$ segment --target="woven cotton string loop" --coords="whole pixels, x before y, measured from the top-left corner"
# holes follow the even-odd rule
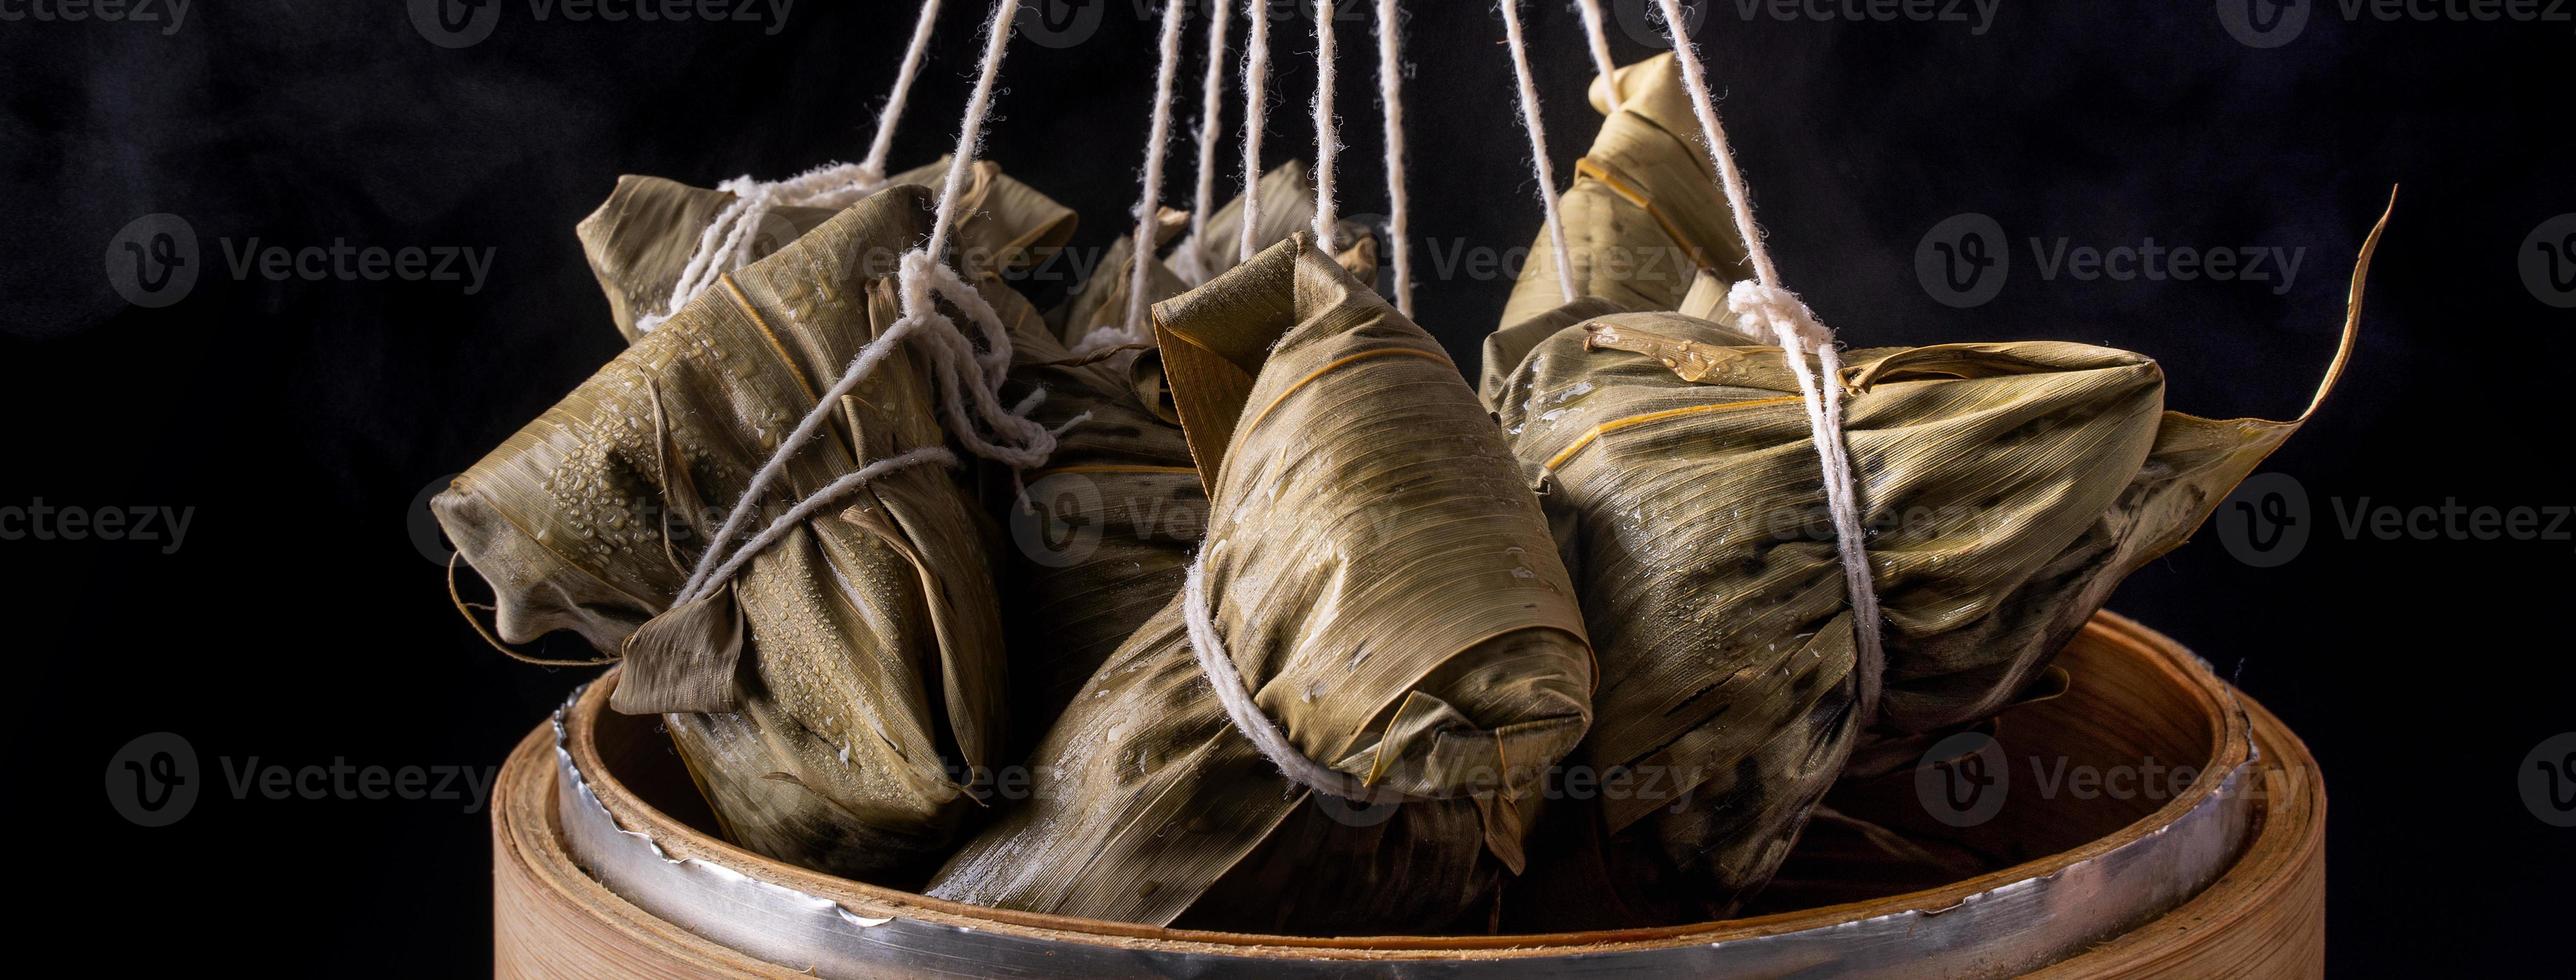
[[[859,163],[828,164],[779,181],[760,182],[745,174],[718,185],[735,198],[714,216],[661,309],[638,315],[635,325],[638,334],[651,333],[680,308],[714,285],[724,273],[749,264],[760,227],[770,213],[780,207],[844,208],[883,189],[885,159],[931,39],[941,0],[924,0],[907,52],[893,84],[866,157]]]
[[[1269,26],[1268,9],[1269,0],[1247,0],[1250,9],[1244,70],[1245,114],[1241,176],[1243,191],[1238,261],[1249,262],[1258,250],[1259,199],[1258,185],[1261,174],[1261,142],[1266,124]]]
[[[1333,24],[1334,0],[1316,0],[1313,11],[1316,52],[1317,85],[1312,104],[1316,143],[1317,165],[1314,178],[1316,205],[1312,228],[1317,245],[1327,256],[1336,251],[1333,233],[1336,220],[1335,177],[1337,152],[1340,148],[1333,99],[1336,86],[1335,50]]]
[[[1179,267],[1175,271],[1193,285],[1204,282],[1211,274],[1201,261],[1209,223],[1215,204],[1216,146],[1221,130],[1223,82],[1232,4],[1226,0],[1212,4],[1202,81],[1200,116],[1196,132],[1196,177],[1187,248],[1179,250]]]
[[[1864,727],[1875,718],[1884,675],[1883,624],[1866,551],[1856,476],[1843,435],[1841,365],[1832,335],[1796,295],[1778,286],[1779,275],[1752,215],[1747,188],[1715,110],[1701,61],[1680,26],[1688,23],[1678,0],[1657,0],[1711,159],[1756,276],[1730,289],[1728,308],[1746,322],[1767,328],[1779,342],[1800,387],[1815,447],[1821,459],[1827,501],[1854,619],[1858,716]],[[1807,364],[1810,351],[1818,358],[1821,373]]]
[[[1294,745],[1283,730],[1259,707],[1218,633],[1211,613],[1204,568],[1209,555],[1203,551],[1188,567],[1185,578],[1183,612],[1191,649],[1234,727],[1292,781],[1320,793],[1352,801],[1373,804],[1405,802],[1409,797],[1396,791],[1369,785],[1356,777],[1313,760]]]
[[[1567,303],[1580,298],[1575,282],[1570,251],[1561,216],[1556,185],[1518,9],[1520,0],[1499,0],[1514,66],[1522,118],[1531,148],[1533,167],[1543,205],[1545,222],[1551,241],[1562,298]]]
[[[1614,114],[1622,109],[1622,100],[1615,80],[1616,65],[1609,48],[1602,13],[1597,0],[1578,0],[1578,6],[1586,33],[1590,51],[1607,94],[1606,100],[1609,111]]]
[[[1379,57],[1378,67],[1389,206],[1388,239],[1393,274],[1392,295],[1396,309],[1409,318],[1413,315],[1411,263],[1403,129],[1401,38],[1401,17],[1397,0],[1378,0],[1376,21]]]
[[[805,498],[741,547],[728,547],[752,517],[766,491],[783,474],[787,461],[818,434],[852,391],[909,339],[916,339],[938,390],[938,400],[949,434],[974,454],[1021,469],[1039,466],[1053,451],[1058,433],[1027,417],[1039,402],[1035,396],[1016,406],[1002,406],[997,392],[1011,355],[1010,339],[996,309],[942,260],[971,162],[978,149],[1019,0],[998,0],[988,23],[980,74],[966,108],[927,244],[903,255],[896,278],[902,315],[881,334],[865,345],[755,473],[676,596],[675,605],[702,598],[731,579],[750,559],[804,520],[874,479],[921,463],[956,461],[945,449],[922,449],[874,463],[836,480]],[[985,341],[981,352],[938,304],[942,299],[967,317]]]

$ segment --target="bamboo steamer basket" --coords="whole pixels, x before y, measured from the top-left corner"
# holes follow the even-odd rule
[[[725,844],[654,721],[605,710],[615,671],[589,685],[514,750],[500,776],[493,805],[496,975],[511,977],[1029,976],[1171,976],[1248,973],[1270,976],[1470,977],[1684,975],[2014,976],[2322,976],[2324,935],[2324,793],[2312,756],[2275,717],[2228,687],[2177,643],[2108,612],[2093,621],[2059,658],[2075,680],[2064,697],[2016,707],[2000,719],[1995,741],[2008,769],[2000,804],[1972,827],[1936,823],[1935,787],[1910,770],[1838,790],[1830,802],[1891,826],[2025,859],[1986,874],[1934,887],[1684,927],[1519,936],[1312,938],[1194,932],[967,906],[809,872]]]

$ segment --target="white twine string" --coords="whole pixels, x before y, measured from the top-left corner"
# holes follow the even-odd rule
[[[1335,159],[1340,146],[1332,102],[1336,84],[1333,20],[1335,0],[1316,0],[1313,11],[1316,51],[1317,85],[1312,105],[1317,157],[1315,180],[1316,209],[1312,229],[1317,245],[1328,255],[1335,251],[1333,232],[1336,216],[1335,183]]]
[[[1077,346],[1076,354],[1088,354],[1110,345],[1141,342],[1147,335],[1145,323],[1151,267],[1156,254],[1155,235],[1160,207],[1159,197],[1170,124],[1174,77],[1179,60],[1181,29],[1187,0],[1167,0],[1162,21],[1154,105],[1152,111],[1139,199],[1136,208],[1136,230],[1131,241],[1129,286],[1123,330],[1094,332]]]
[[[1238,261],[1247,262],[1258,252],[1259,197],[1258,186],[1261,170],[1261,143],[1266,121],[1266,87],[1268,72],[1268,0],[1248,0],[1250,8],[1244,75],[1246,116],[1243,143],[1241,179],[1243,190]]]
[[[1553,250],[1562,299],[1570,303],[1579,298],[1573,272],[1570,251],[1560,212],[1556,185],[1518,9],[1520,0],[1499,0],[1515,70],[1522,118],[1530,144],[1534,171]]]
[[[1210,610],[1204,567],[1210,554],[1203,552],[1188,568],[1185,579],[1183,611],[1191,649],[1234,727],[1251,741],[1259,752],[1293,781],[1319,793],[1369,804],[1404,802],[1408,797],[1392,790],[1369,785],[1358,778],[1310,759],[1290,741],[1285,732],[1259,707],[1218,634]],[[1222,541],[1210,550],[1222,549]]]
[[[1578,0],[1578,6],[1586,32],[1590,51],[1607,93],[1608,110],[1614,114],[1621,110],[1622,100],[1614,80],[1616,66],[1608,45],[1602,13],[1597,0]]]
[[[1885,662],[1880,609],[1865,549],[1855,474],[1842,432],[1841,364],[1833,336],[1796,295],[1778,286],[1778,272],[1753,218],[1747,187],[1715,111],[1703,68],[1694,47],[1680,29],[1686,22],[1678,0],[1658,0],[1704,139],[1756,277],[1735,283],[1729,292],[1728,309],[1746,321],[1766,325],[1779,341],[1799,385],[1822,466],[1828,507],[1836,533],[1839,556],[1855,619],[1859,716],[1865,725],[1875,718]],[[1817,356],[1829,389],[1805,360],[1810,350]]]
[[[902,256],[897,278],[902,316],[863,348],[755,473],[676,596],[674,605],[697,600],[728,581],[748,560],[799,523],[866,483],[906,467],[954,457],[941,449],[918,450],[862,467],[811,494],[742,547],[728,548],[756,510],[763,493],[783,474],[787,461],[821,430],[844,399],[907,339],[920,339],[949,433],[974,454],[1022,469],[1041,465],[1055,447],[1056,435],[1085,416],[1052,430],[1027,417],[1040,401],[1035,394],[1016,406],[1001,406],[997,392],[1012,349],[997,310],[941,260],[971,161],[978,149],[1019,0],[998,0],[989,23],[980,74],[965,111],[927,245]],[[975,323],[986,344],[981,353],[937,303],[944,299]],[[986,439],[976,422],[990,428],[999,439]]]
[[[860,165],[868,172],[883,174],[896,126],[906,106],[908,95],[926,55],[940,5],[940,0],[924,0],[916,23],[914,32],[885,107],[879,117],[878,128],[867,155]]]
[[[1393,273],[1392,293],[1396,309],[1410,319],[1413,313],[1412,284],[1401,92],[1400,17],[1397,0],[1377,0],[1378,67],[1389,206],[1389,242]]]
[[[912,37],[866,156],[861,162],[824,165],[780,181],[758,182],[746,174],[720,183],[719,188],[735,196],[711,221],[661,309],[638,316],[635,326],[638,334],[648,334],[728,272],[750,264],[759,226],[776,207],[844,208],[883,189],[885,160],[932,36],[940,0],[924,0]]]
[[[1210,277],[1201,260],[1209,221],[1215,206],[1216,144],[1220,134],[1224,72],[1232,6],[1228,0],[1213,3],[1206,52],[1206,64],[1203,71],[1200,116],[1196,132],[1196,178],[1188,246],[1180,250],[1181,274],[1194,285]]]

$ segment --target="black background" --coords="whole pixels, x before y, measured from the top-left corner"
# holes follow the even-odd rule
[[[196,508],[185,542],[0,540],[18,677],[15,881],[60,922],[118,931],[82,954],[119,973],[240,962],[321,972],[475,973],[490,962],[486,815],[456,801],[234,799],[222,783],[225,763],[490,767],[583,675],[507,663],[475,640],[449,607],[421,497],[553,402],[622,346],[570,231],[625,172],[707,184],[742,172],[771,177],[862,153],[913,7],[803,0],[774,34],[764,24],[583,21],[508,2],[490,39],[462,50],[428,44],[399,3],[196,3],[176,33],[145,23],[0,21],[1,416],[9,433],[0,503]],[[2295,415],[2333,348],[2351,258],[2394,183],[2405,185],[2374,277],[2359,355],[2323,413],[2265,467],[2295,477],[2313,501],[2312,538],[2295,561],[2265,569],[2236,560],[2212,534],[2136,575],[2112,604],[2192,646],[2304,734],[2331,789],[2332,961],[2338,972],[2420,972],[2538,965],[2565,940],[2572,833],[2537,820],[2516,785],[2524,755],[2575,720],[2566,624],[2569,542],[2352,537],[2336,524],[2337,505],[2568,506],[2566,399],[2576,315],[2542,304],[2516,267],[2536,225],[2576,209],[2570,24],[2352,19],[2321,1],[2291,44],[2260,50],[2232,39],[2210,3],[2003,3],[1990,24],[1783,17],[1717,4],[1698,34],[1786,279],[1856,345],[2055,337],[2139,349],[2165,363],[2172,407],[2214,417]],[[1414,228],[1438,248],[1525,246],[1538,212],[1492,4],[1414,0],[1410,34]],[[1150,83],[1151,25],[1129,0],[1104,0],[1098,33],[1075,47],[1015,46],[987,154],[1083,214],[1082,244],[1106,244],[1132,203]],[[494,250],[489,284],[236,280],[220,243],[464,247]],[[2145,242],[2306,250],[2290,289],[2254,282],[2041,279],[2030,238],[2106,247]],[[178,732],[201,756],[205,795],[176,826],[137,828],[102,796],[102,767],[130,738]],[[1926,230],[1962,211],[1992,215],[2013,241],[2013,276],[1993,302],[1963,311],[1934,303],[1912,266]],[[134,309],[111,290],[103,259],[122,226],[155,211],[182,215],[201,241],[201,281],[175,306]],[[893,162],[926,162],[951,142],[985,4],[953,1]],[[1560,174],[1595,128],[1577,20],[1549,0],[1527,11]],[[1382,211],[1367,5],[1347,2],[1342,32],[1348,209]],[[1469,364],[1509,285],[1424,272],[1418,317]],[[1282,12],[1271,156],[1308,156],[1309,21]],[[1620,61],[1651,53],[1642,36],[1612,30]]]

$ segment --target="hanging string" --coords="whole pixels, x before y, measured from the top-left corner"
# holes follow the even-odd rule
[[[1607,94],[1607,107],[1614,114],[1621,110],[1622,100],[1615,80],[1616,66],[1608,45],[1602,12],[1597,0],[1578,0],[1578,6],[1586,32],[1591,53]]]
[[[860,165],[864,171],[882,176],[897,125],[906,107],[909,92],[924,61],[940,5],[940,0],[924,0],[905,56],[886,104],[879,117],[878,127],[867,155]]]
[[[810,495],[741,547],[729,548],[796,452],[813,439],[847,396],[906,340],[918,337],[949,433],[971,452],[1022,470],[1042,464],[1055,447],[1056,435],[1088,415],[1051,430],[1027,417],[1040,403],[1037,395],[1009,408],[1000,404],[998,390],[1012,350],[998,312],[942,260],[972,160],[979,148],[1019,0],[997,0],[988,24],[980,74],[967,104],[926,245],[902,256],[897,279],[902,315],[859,353],[755,473],[673,601],[675,605],[698,600],[724,584],[752,557],[824,506],[889,473],[930,462],[955,462],[944,449],[919,450],[865,466]],[[977,326],[986,343],[981,353],[937,303],[944,299]],[[990,428],[998,439],[987,439],[976,423]]]
[[[1312,106],[1316,140],[1317,166],[1315,177],[1316,206],[1313,224],[1313,234],[1318,247],[1328,255],[1335,251],[1333,232],[1336,220],[1335,181],[1335,160],[1339,147],[1337,128],[1332,104],[1336,83],[1333,22],[1335,0],[1315,0],[1313,11],[1316,52],[1317,86]]]
[[[760,225],[776,207],[844,208],[884,188],[884,162],[932,36],[941,0],[924,0],[912,37],[866,156],[860,163],[828,164],[780,181],[760,182],[746,174],[722,182],[717,187],[734,197],[710,222],[661,309],[637,316],[636,333],[649,334],[679,309],[711,287],[725,273],[750,263]]]
[[[1268,73],[1268,0],[1247,0],[1250,6],[1244,77],[1246,116],[1243,142],[1242,177],[1243,190],[1238,261],[1249,262],[1259,247],[1259,202],[1258,184],[1261,173],[1261,141],[1266,122],[1266,85]]]
[[[1409,318],[1413,315],[1411,266],[1403,132],[1403,108],[1401,99],[1400,16],[1397,0],[1377,0],[1378,67],[1389,206],[1388,233],[1393,274],[1392,293],[1397,310]]]
[[[1139,199],[1135,211],[1137,222],[1131,245],[1127,305],[1122,329],[1096,331],[1077,347],[1076,354],[1089,354],[1104,346],[1140,342],[1148,336],[1144,320],[1149,303],[1150,270],[1156,253],[1155,238],[1160,208],[1159,197],[1170,124],[1174,76],[1179,62],[1180,32],[1188,0],[1166,0],[1161,29],[1155,93]]]
[[[1826,495],[1853,614],[1857,653],[1858,715],[1864,725],[1875,718],[1884,671],[1882,624],[1860,518],[1856,477],[1843,435],[1841,365],[1833,336],[1796,295],[1778,286],[1779,275],[1754,219],[1745,182],[1715,110],[1701,61],[1680,26],[1687,23],[1678,0],[1657,0],[1704,139],[1756,277],[1736,283],[1729,293],[1728,308],[1745,322],[1767,326],[1776,337],[1799,384],[1823,471]],[[1817,356],[1822,376],[1833,383],[1827,388],[1806,361],[1810,350]]]
[[[1570,251],[1560,212],[1556,185],[1518,9],[1520,0],[1499,0],[1518,85],[1521,114],[1531,147],[1533,166],[1555,259],[1555,266],[1563,301],[1572,302],[1580,297],[1575,282]]]
[[[1232,7],[1229,0],[1219,0],[1212,6],[1203,77],[1199,124],[1196,131],[1197,154],[1195,191],[1191,214],[1190,247],[1180,250],[1181,274],[1194,285],[1210,277],[1202,262],[1208,225],[1213,212],[1216,165],[1215,150],[1220,129],[1224,71]]]

